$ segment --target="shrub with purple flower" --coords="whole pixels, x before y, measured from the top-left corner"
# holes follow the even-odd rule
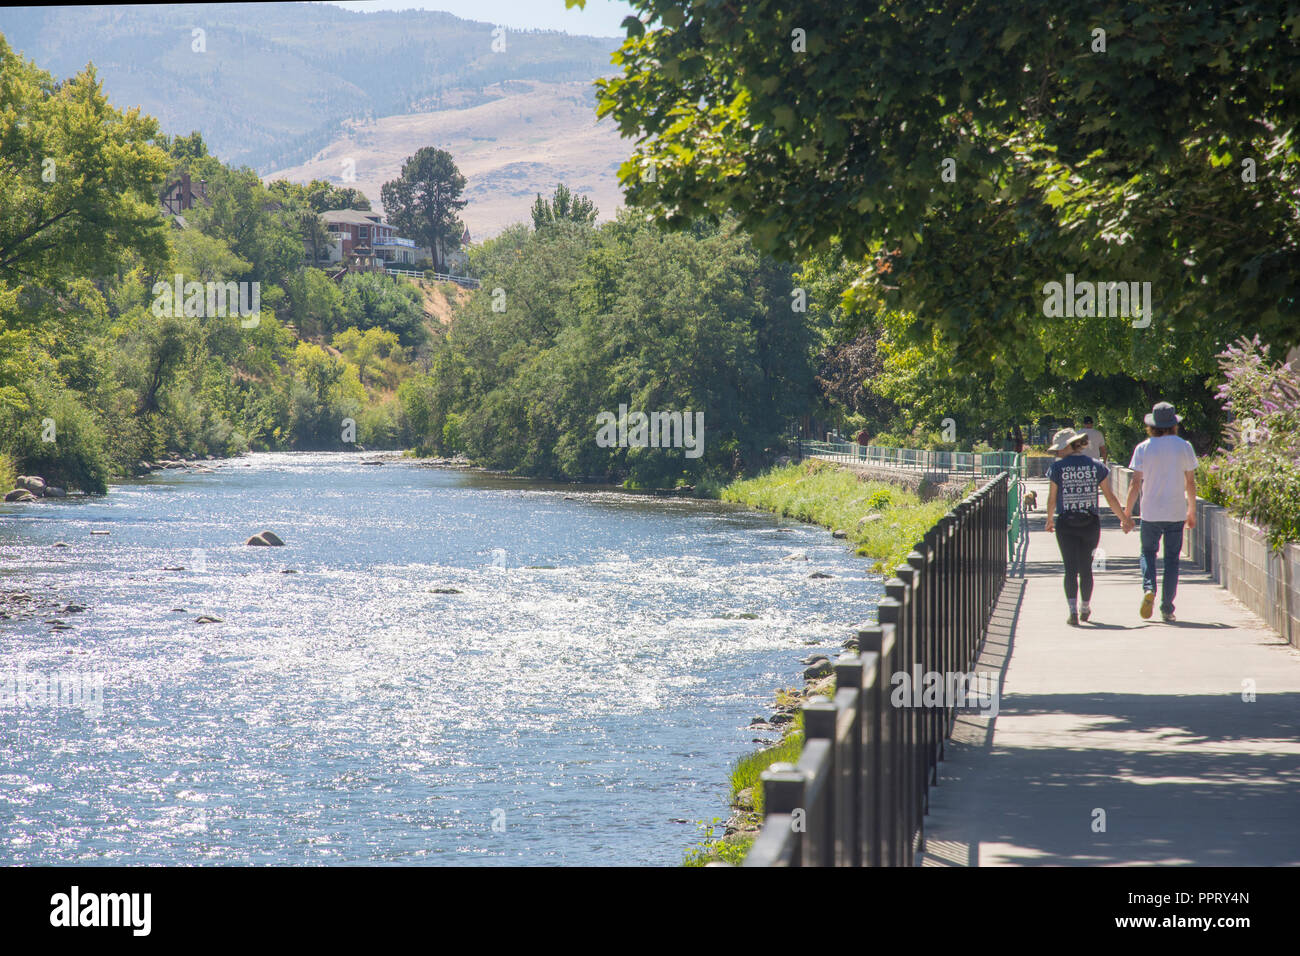
[[[1207,496],[1263,528],[1275,548],[1291,541],[1300,541],[1300,373],[1288,363],[1270,360],[1268,346],[1255,339],[1242,338],[1218,355],[1224,379],[1215,395],[1232,418],[1225,431],[1225,444],[1207,464]]]

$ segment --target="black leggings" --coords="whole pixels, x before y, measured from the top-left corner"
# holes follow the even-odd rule
[[[1067,598],[1074,600],[1082,590],[1082,598],[1085,603],[1089,602],[1093,591],[1092,555],[1099,542],[1101,529],[1100,517],[1092,514],[1090,522],[1080,527],[1070,527],[1063,522],[1062,515],[1056,517],[1055,532],[1065,569],[1064,586]]]

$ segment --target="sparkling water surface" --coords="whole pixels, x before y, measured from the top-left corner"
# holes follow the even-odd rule
[[[837,647],[855,625],[873,618],[881,579],[828,532],[723,504],[536,483],[394,459],[366,466],[372,454],[259,454],[215,464],[212,475],[171,471],[112,487],[109,496],[0,507],[0,592],[27,591],[40,605],[36,614],[0,621],[0,675],[103,674],[102,714],[88,707],[0,705],[0,864],[676,864],[699,835],[694,822],[726,816],[727,774],[733,760],[754,748],[750,719],[769,713],[775,689],[799,683],[799,657]],[[244,540],[266,528],[285,539],[283,548],[247,547]]]

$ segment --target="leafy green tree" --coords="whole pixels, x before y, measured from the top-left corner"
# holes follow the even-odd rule
[[[153,258],[164,256],[166,232],[157,209],[156,193],[167,167],[167,157],[153,142],[159,135],[156,121],[133,110],[122,112],[111,107],[92,67],[61,83],[12,51],[0,35],[0,284],[7,288],[28,285],[56,292],[70,277],[108,274],[131,249]]]
[[[332,281],[323,271],[313,268],[305,268],[290,276],[286,282],[286,290],[288,294],[288,315],[303,337],[319,337],[328,335],[338,328],[343,316],[343,293],[339,285]]]
[[[718,5],[676,0],[634,0],[626,40],[616,58],[622,75],[600,81],[600,109],[640,144],[620,173],[630,199],[667,225],[684,228],[698,217],[735,213],[760,249],[786,257],[808,257],[837,241],[861,270],[860,288],[913,316],[912,341],[927,342],[934,331],[957,347],[954,358],[965,365],[1036,369],[1069,367],[1076,377],[1120,371],[1160,389],[1184,387],[1211,372],[1216,348],[1244,330],[1283,344],[1300,339],[1300,221],[1294,216],[1300,110],[1292,56],[1300,15],[1255,16],[1228,5],[1067,1],[1046,6],[939,0],[882,0],[865,5],[753,0]],[[1042,286],[1068,273],[1087,279],[1151,281],[1156,308],[1150,330],[1134,329],[1125,317],[1046,320]]]
[[[209,156],[208,148],[199,131],[195,130],[184,136],[178,134],[170,138],[165,136],[161,137],[160,141],[173,159],[181,161],[190,161],[199,160]]]
[[[575,196],[565,184],[558,183],[551,199],[546,199],[539,193],[531,210],[532,221],[535,229],[540,230],[559,221],[567,221],[585,225],[594,225],[598,211],[591,199],[583,194]]]
[[[813,342],[802,314],[792,311],[790,271],[758,254],[734,226],[701,227],[690,234],[668,236],[628,215],[594,230],[568,221],[536,231],[516,225],[474,251],[473,266],[485,281],[451,327],[446,346],[451,354],[430,376],[445,391],[435,396],[433,381],[403,394],[409,417],[428,436],[442,426],[444,443],[454,431],[470,456],[486,464],[532,475],[623,480],[634,486],[670,486],[758,465],[769,458],[791,418],[804,412],[813,399],[810,361]],[[704,413],[704,436],[698,457],[684,455],[684,448],[610,447],[597,441],[597,415],[618,412],[620,404],[632,411]],[[442,397],[448,388],[457,398],[449,405]]]
[[[235,254],[249,263],[248,271],[241,277],[247,281],[260,281],[264,286],[279,285],[303,266],[304,252],[300,223],[293,208],[284,208],[261,183],[255,172],[249,169],[234,170],[223,167],[207,181],[208,204],[197,204],[186,217],[202,232],[225,242]],[[263,287],[262,296],[265,302],[268,297],[268,290]]]
[[[461,198],[466,182],[448,151],[432,147],[423,147],[405,161],[398,179],[385,182],[381,188],[381,197],[388,219],[402,234],[431,249],[435,272],[446,273],[446,255],[458,248],[465,226],[458,216],[468,201]]]
[[[273,180],[267,187],[271,194],[284,201],[308,207],[318,213],[334,210],[345,209],[367,211],[371,210],[371,204],[364,194],[352,187],[340,187],[326,181],[314,180],[306,184],[293,183],[286,180]]]
[[[364,330],[376,327],[389,330],[397,334],[403,346],[412,348],[423,344],[427,335],[424,325],[423,300],[418,290],[409,283],[397,281],[392,277],[373,273],[350,273],[342,279],[343,305],[341,323]]]
[[[364,384],[378,385],[386,378],[380,369],[385,361],[400,362],[403,357],[397,334],[387,329],[373,328],[363,331],[352,327],[334,336],[332,345],[342,353],[356,368],[359,379]]]

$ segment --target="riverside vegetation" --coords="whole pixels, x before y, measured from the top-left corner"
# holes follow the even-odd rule
[[[537,477],[623,481],[630,487],[704,487],[767,461],[787,421],[810,410],[817,332],[791,305],[792,268],[759,255],[733,223],[705,225],[685,234],[666,234],[628,213],[597,227],[589,203],[563,189],[533,205],[534,224],[521,223],[471,250],[470,271],[484,280],[478,293],[452,296],[452,315],[430,315],[421,287],[386,275],[348,274],[337,281],[311,264],[323,238],[323,209],[369,206],[366,196],[324,183],[263,185],[251,169],[229,167],[210,154],[200,134],[163,136],[154,118],[112,107],[92,67],[61,82],[13,51],[0,39],[0,362],[0,452],[16,475],[39,475],[57,486],[92,493],[160,458],[238,455],[249,450],[346,449],[354,443],[443,455],[466,454],[479,464]],[[595,441],[597,414],[624,403],[640,409],[706,409],[706,452],[693,460],[639,448],[601,448]],[[261,307],[257,319],[153,309],[153,288],[177,275],[201,283],[257,282]],[[206,199],[175,219],[160,209],[161,189],[184,173],[206,182]]]
[[[813,460],[775,467],[752,479],[736,481],[721,489],[720,498],[826,527],[853,545],[857,554],[875,559],[873,570],[884,572],[901,564],[916,542],[977,483],[970,483],[958,493],[924,500],[916,493],[827,462]],[[702,866],[715,861],[740,864],[760,827],[764,809],[761,773],[776,762],[795,762],[803,747],[802,705],[816,695],[834,696],[835,683],[829,659],[816,655],[805,659],[804,689],[788,688],[777,692],[773,718],[758,729],[780,729],[780,740],[740,759],[730,772],[730,817],[700,823],[704,839],[686,851],[685,866]],[[854,646],[853,638],[845,646]]]

